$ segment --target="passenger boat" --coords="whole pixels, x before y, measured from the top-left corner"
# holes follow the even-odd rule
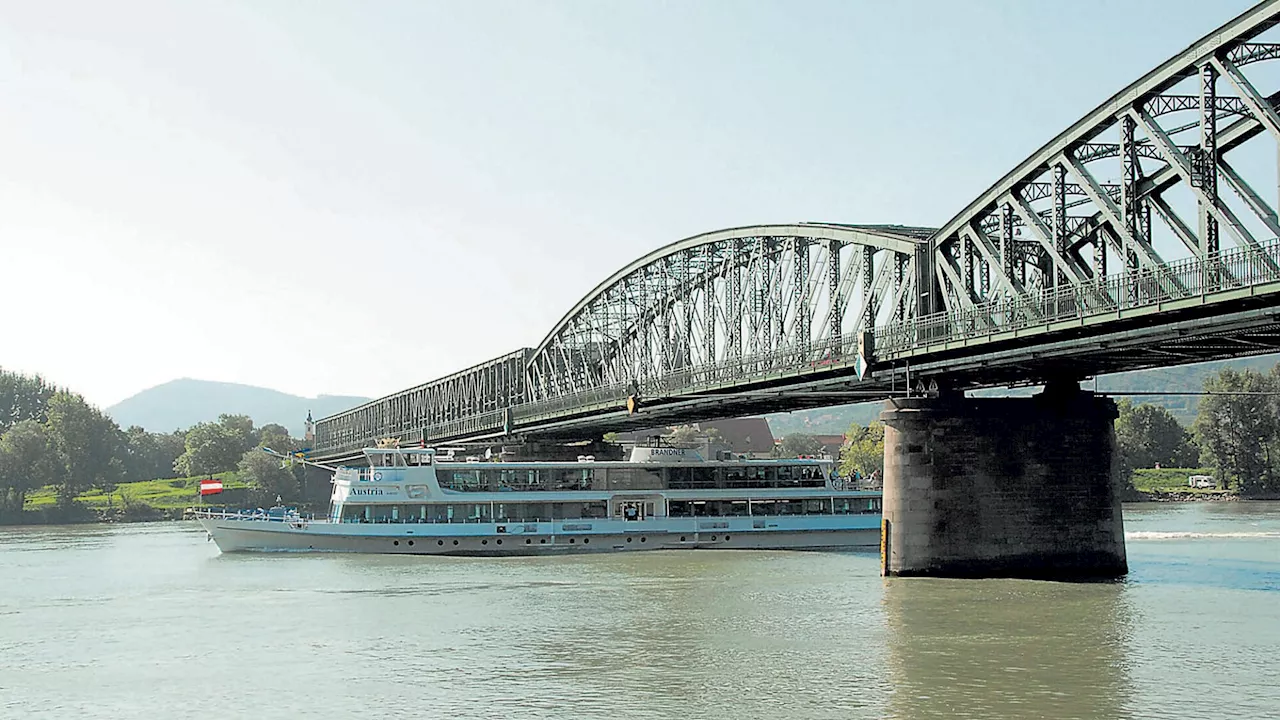
[[[833,475],[833,461],[815,458],[758,460],[729,456],[709,461],[693,448],[636,446],[627,461],[599,461],[583,456],[575,462],[490,462],[471,457],[460,462],[426,448],[368,448],[362,451],[367,462],[364,467],[340,467],[334,473],[329,517],[311,520],[291,510],[245,512],[197,511],[196,516],[221,551],[309,551],[457,555],[519,555],[671,549],[837,549],[879,545],[881,492],[859,488]]]

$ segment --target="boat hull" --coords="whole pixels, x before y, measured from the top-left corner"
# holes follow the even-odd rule
[[[796,550],[847,549],[880,545],[879,515],[836,518],[840,522],[811,522],[817,518],[782,519],[756,528],[750,517],[710,521],[665,521],[662,526],[641,527],[619,521],[501,525],[434,524],[370,525],[335,523],[296,523],[206,518],[199,520],[222,552],[327,552],[426,555],[506,556],[686,549]]]

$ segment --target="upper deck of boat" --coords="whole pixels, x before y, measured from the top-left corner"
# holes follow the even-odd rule
[[[419,467],[433,465],[455,469],[513,470],[530,469],[622,469],[642,467],[710,466],[715,467],[827,467],[835,464],[831,458],[771,458],[759,459],[736,455],[720,459],[705,459],[695,449],[667,447],[638,447],[632,449],[631,458],[624,460],[597,460],[591,456],[583,456],[571,461],[538,460],[506,461],[468,457],[458,460],[454,455],[443,456],[431,448],[366,448],[364,453],[369,463],[367,467]]]

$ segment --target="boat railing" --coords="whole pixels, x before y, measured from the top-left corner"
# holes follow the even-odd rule
[[[190,513],[198,519],[259,520],[263,521],[289,523],[306,522],[312,522],[316,520],[314,514],[302,514],[295,511],[285,512],[271,512],[265,509],[240,509],[236,510],[221,508],[216,509],[204,508],[193,508]]]

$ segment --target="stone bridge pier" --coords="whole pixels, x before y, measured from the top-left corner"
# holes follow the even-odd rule
[[[1040,395],[1024,398],[967,398],[958,393],[887,401],[881,418],[885,425],[884,517],[885,525],[883,574],[892,576],[996,577],[1062,580],[1107,580],[1127,574],[1122,515],[1116,479],[1115,402],[1080,390],[1076,382],[1054,382]]]

